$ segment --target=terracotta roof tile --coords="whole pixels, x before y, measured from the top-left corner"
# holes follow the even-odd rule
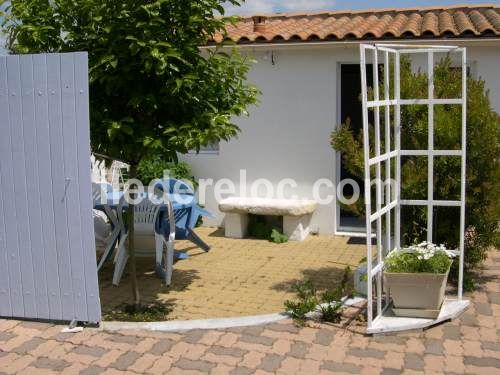
[[[233,25],[228,25],[226,38],[238,43],[247,43],[340,40],[349,39],[361,40],[366,39],[394,39],[411,38],[450,37],[454,38],[500,36],[500,5],[487,4],[485,5],[461,5],[446,7],[383,9],[372,9],[352,11],[259,15],[256,22],[262,22],[256,31],[252,17],[242,17]],[[222,34],[217,34],[214,38],[214,42],[221,42],[223,38]]]

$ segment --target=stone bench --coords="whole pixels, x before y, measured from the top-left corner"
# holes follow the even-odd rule
[[[230,197],[219,202],[219,211],[226,213],[225,220],[225,236],[231,238],[242,238],[247,234],[248,215],[283,216],[283,233],[288,236],[290,240],[303,241],[309,233],[310,229],[310,222],[312,214],[316,208],[316,202],[312,200],[278,199],[236,197]]]

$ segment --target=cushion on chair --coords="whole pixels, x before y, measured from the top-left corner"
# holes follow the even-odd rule
[[[96,237],[96,246],[105,246],[105,239],[111,234],[112,230],[107,218],[105,214],[101,211],[93,209],[94,230]]]

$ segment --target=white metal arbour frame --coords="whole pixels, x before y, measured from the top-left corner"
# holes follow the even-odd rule
[[[360,57],[362,96],[365,185],[367,256],[367,333],[398,331],[425,327],[456,316],[467,307],[468,301],[462,300],[464,238],[465,198],[466,132],[466,49],[453,46],[434,46],[383,44],[360,44]],[[399,250],[401,246],[401,205],[427,206],[427,241],[433,242],[433,208],[441,206],[460,206],[460,237],[459,248],[456,252],[459,258],[458,299],[445,301],[439,317],[435,320],[429,319],[404,318],[394,317],[387,309],[390,302],[388,297],[382,307],[382,277],[386,250]],[[462,93],[461,98],[444,99],[434,98],[434,54],[446,52],[461,54]],[[434,105],[453,104],[462,106],[461,137],[461,150],[434,150]],[[424,99],[402,99],[400,91],[400,59],[403,54],[427,54],[428,97]],[[424,150],[401,150],[401,105],[428,105],[428,148]],[[435,156],[461,156],[461,187],[460,200],[434,200],[433,173]],[[426,200],[406,200],[401,198],[401,156],[426,156],[428,160],[428,192]],[[370,135],[368,119],[369,107],[374,113],[374,157],[370,157]],[[365,65],[370,62],[373,67],[373,100],[368,100],[368,85]],[[385,142],[384,153],[381,153],[380,120],[380,108],[384,108]],[[373,263],[372,238],[372,225],[376,221],[377,254],[375,267]],[[370,169],[375,166],[375,210],[372,214],[371,189],[372,184]],[[391,56],[394,64],[394,98],[390,97],[390,74]],[[380,99],[379,84],[379,66],[383,66],[383,76],[384,98]],[[395,159],[395,192],[391,191],[391,162]],[[372,287],[374,277],[376,285],[376,313],[373,317],[373,292]],[[385,163],[385,182],[381,179],[382,163]],[[394,149],[391,148],[391,128],[394,128]],[[394,109],[394,124],[391,125],[390,108]],[[385,231],[383,239],[382,219],[385,215]],[[372,61],[367,61],[367,51],[371,51]],[[394,242],[391,241],[392,225],[394,223]],[[386,184],[384,197],[382,197],[382,183]],[[381,248],[384,241],[387,249]],[[394,220],[390,217],[394,210]],[[379,53],[383,58],[379,62]]]

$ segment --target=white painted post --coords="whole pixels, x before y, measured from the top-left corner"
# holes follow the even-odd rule
[[[400,139],[401,135],[400,112],[400,55],[399,51],[395,53],[395,99],[396,103],[395,108],[395,149],[398,153],[396,159],[396,199],[395,230],[395,246],[398,251],[401,245],[400,231],[401,221],[401,187],[400,189],[401,181],[401,141]]]
[[[459,250],[460,254],[459,263],[458,297],[459,300],[462,300],[463,294],[463,275],[464,253],[465,217],[466,187],[466,119],[467,111],[466,113],[467,101],[467,77],[466,54],[466,48],[461,48],[462,56],[462,119],[461,150],[461,199],[460,212],[460,235]]]
[[[360,61],[361,75],[362,97],[363,125],[364,160],[365,178],[364,184],[365,188],[365,206],[366,228],[367,260],[367,323],[368,327],[371,327],[373,318],[372,305],[372,255],[371,232],[371,225],[370,178],[369,153],[369,132],[368,119],[367,96],[366,62],[365,45],[360,45]]]
[[[433,206],[432,202],[434,198],[433,193],[434,188],[433,181],[434,155],[433,156],[434,144],[434,106],[432,102],[429,102],[428,107],[428,157],[428,184],[427,201],[428,199],[427,208],[427,241],[432,243],[433,237]],[[431,100],[434,98],[434,57],[433,52],[428,52],[428,99]]]
[[[390,78],[389,76],[390,72],[389,67],[390,63],[389,56],[389,52],[385,50],[384,55],[384,100],[388,102],[390,99]],[[384,112],[385,118],[385,153],[391,153],[391,141],[390,110],[390,105],[386,103]],[[386,158],[386,172],[385,179],[386,197],[385,204],[387,205],[391,203],[391,188],[390,184],[391,176],[391,158]],[[388,251],[392,251],[391,244],[391,212],[389,211],[386,215],[386,246],[389,247]]]
[[[379,102],[379,98],[378,55],[378,50],[376,47],[373,51],[373,65],[372,63],[373,70],[374,100]],[[376,208],[377,212],[381,212],[382,206],[381,177],[381,163],[380,161],[375,164],[376,172]],[[380,106],[378,105],[374,107],[375,112],[374,116],[375,128],[375,156],[380,158]],[[377,265],[382,264],[382,218],[378,217],[376,220],[377,242]],[[381,315],[382,311],[382,297],[381,293],[382,285],[382,273],[378,272],[376,275],[376,281],[377,315]]]

